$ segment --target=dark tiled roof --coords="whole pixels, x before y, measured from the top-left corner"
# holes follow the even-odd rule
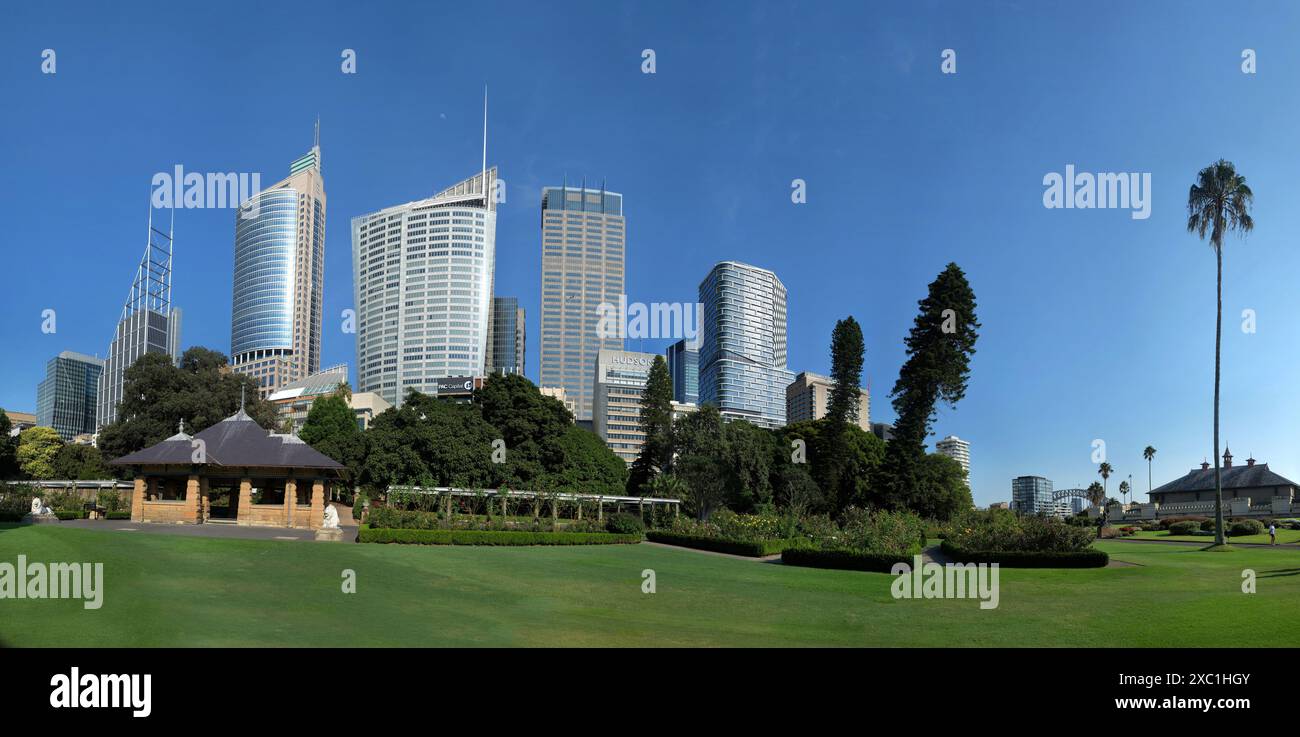
[[[274,434],[261,427],[241,409],[238,413],[198,433],[193,437],[204,442],[207,463],[222,466],[287,467],[343,470],[344,466],[309,446],[295,436]],[[191,439],[181,433],[155,445],[111,461],[109,465],[173,464],[191,465],[193,449]]]
[[[1297,484],[1269,470],[1268,464],[1257,464],[1250,466],[1235,466],[1221,469],[1221,483],[1223,489],[1236,489],[1281,486],[1297,486]],[[1180,478],[1160,486],[1149,493],[1153,496],[1174,492],[1213,491],[1215,487],[1214,468],[1204,470],[1197,468]]]

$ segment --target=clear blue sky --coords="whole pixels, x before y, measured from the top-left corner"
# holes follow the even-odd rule
[[[626,196],[630,300],[694,302],[698,283],[715,260],[739,259],[775,270],[789,289],[790,369],[827,372],[829,334],[835,319],[852,313],[864,326],[874,419],[893,419],[887,396],[903,358],[902,342],[927,284],[950,260],[964,268],[977,292],[982,330],[966,400],[940,413],[935,432],[970,439],[976,502],[1007,500],[1012,476],[1041,473],[1063,488],[1095,479],[1090,442],[1104,438],[1116,473],[1146,490],[1145,444],[1157,446],[1156,484],[1182,474],[1210,453],[1214,264],[1211,250],[1184,231],[1186,191],[1198,169],[1221,156],[1234,161],[1256,191],[1256,232],[1226,246],[1223,434],[1239,460],[1249,454],[1300,480],[1297,313],[1297,97],[1300,93],[1297,10],[1286,3],[1167,2],[1012,3],[646,2],[335,4],[22,4],[8,8],[0,36],[0,193],[6,272],[0,407],[32,411],[46,360],[64,349],[104,354],[143,245],[150,177],[181,163],[189,171],[257,171],[272,184],[308,146],[319,113],[328,204],[323,363],[355,362],[354,337],[340,332],[338,314],[352,305],[350,218],[427,195],[478,170],[482,84],[491,86],[490,158],[509,185],[497,232],[497,293],[519,296],[529,315],[528,375],[538,376],[539,188],[584,176]],[[229,351],[233,216],[229,210],[178,211],[173,302],[185,310],[183,343]],[[1042,177],[1070,163],[1085,171],[1151,172],[1152,217],[1135,221],[1123,210],[1045,210]],[[957,75],[939,73],[944,48],[957,50]],[[793,178],[808,182],[808,204],[789,201]],[[341,74],[340,52],[357,51],[358,74]],[[42,334],[40,312],[57,309],[58,333]],[[57,75],[39,73],[44,48],[57,52]],[[1245,47],[1258,53],[1258,74],[1240,72]],[[640,73],[644,48],[657,52],[657,74]],[[1258,314],[1255,335],[1239,330],[1246,307]]]

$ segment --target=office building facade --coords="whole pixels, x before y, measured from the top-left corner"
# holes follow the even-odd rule
[[[592,420],[594,391],[591,372],[600,350],[621,350],[623,346],[618,333],[602,335],[599,329],[601,304],[618,305],[625,291],[625,221],[622,195],[602,189],[572,188],[565,186],[543,188],[541,204],[542,255],[540,366],[540,386],[563,387],[579,422]]]
[[[517,297],[494,297],[492,304],[491,350],[488,355],[489,359],[487,374],[524,374],[526,353],[526,335],[525,310],[519,306]]]
[[[829,377],[809,372],[800,372],[785,390],[787,423],[823,419],[828,411],[833,382]],[[871,432],[869,391],[860,387],[855,416],[852,421],[865,431]]]
[[[1044,477],[1031,475],[1018,477],[1012,480],[1012,493],[1011,508],[1023,514],[1050,516],[1056,514],[1056,507],[1053,501],[1053,490],[1052,481]]]
[[[100,381],[105,362],[101,359],[70,351],[63,351],[47,363],[46,376],[38,385],[37,396],[37,425],[54,429],[65,442],[71,442],[79,435],[95,433],[97,428],[98,394]]]
[[[703,333],[699,355],[699,403],[716,405],[725,420],[743,419],[761,427],[776,428],[786,425],[786,389],[795,377],[787,368],[787,290],[773,272],[740,262],[726,261],[716,264],[699,286],[699,301],[703,306]]]
[[[970,442],[950,435],[935,443],[936,452],[954,459],[959,463],[966,474],[966,484],[970,489]]]
[[[692,340],[683,339],[668,347],[666,353],[667,365],[673,386],[674,401],[685,404],[697,404],[699,399],[699,356],[697,343]]]
[[[357,392],[375,392],[391,404],[399,407],[410,390],[437,395],[439,381],[451,377],[483,377],[487,367],[493,304],[492,294],[495,259],[496,205],[492,196],[497,170],[491,167],[430,197],[352,219],[354,294],[357,313]]]
[[[155,227],[152,207],[148,222],[146,246],[110,343],[99,378],[95,414],[96,428],[110,424],[117,419],[117,409],[122,399],[126,370],[146,353],[166,353],[175,364],[180,355],[181,310],[171,305],[171,270],[173,250],[173,229],[169,224],[167,232]]]
[[[593,429],[613,452],[629,464],[637,458],[646,437],[640,428],[640,410],[649,372],[657,355],[645,353],[616,350],[600,350],[595,363],[593,410]]]
[[[248,199],[236,214],[231,339],[231,368],[256,379],[263,398],[284,386],[319,372],[323,310],[326,198],[321,169],[320,149],[318,143],[304,156],[290,164],[290,176]]]

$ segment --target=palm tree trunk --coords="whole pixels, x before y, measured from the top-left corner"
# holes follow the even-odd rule
[[[1216,248],[1217,271],[1216,286],[1216,330],[1213,425],[1215,469],[1216,514],[1215,537],[1216,545],[1225,544],[1220,462],[1219,451],[1219,427],[1221,348],[1222,300],[1221,292],[1222,276],[1222,250],[1221,245]]]

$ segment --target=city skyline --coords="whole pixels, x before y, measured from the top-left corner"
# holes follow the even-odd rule
[[[525,71],[489,61],[474,79],[440,79],[436,96],[403,99],[410,121],[362,109],[390,104],[376,94],[355,92],[338,69],[340,48],[357,48],[359,72],[392,92],[439,61],[389,51],[383,38],[408,33],[335,15],[329,39],[293,41],[292,64],[281,72],[235,56],[192,54],[175,39],[148,44],[187,61],[178,70],[162,69],[124,43],[94,38],[105,10],[89,9],[81,26],[49,34],[61,57],[56,78],[38,75],[39,49],[7,43],[6,85],[33,105],[3,124],[16,161],[4,201],[36,218],[13,224],[10,243],[45,243],[30,253],[12,247],[16,310],[2,336],[11,347],[0,406],[32,412],[44,361],[64,350],[98,354],[115,327],[124,268],[138,257],[139,202],[153,173],[181,164],[198,171],[266,171],[302,146],[304,121],[320,113],[331,147],[332,234],[345,233],[350,218],[404,201],[478,168],[478,93],[485,78],[504,117],[494,133],[510,195],[502,207],[495,289],[540,315],[537,203],[543,186],[582,174],[608,176],[628,198],[627,292],[631,300],[695,301],[695,285],[714,262],[734,258],[772,269],[789,288],[790,371],[828,372],[830,329],[849,313],[862,323],[867,350],[863,383],[878,395],[875,418],[892,420],[888,394],[902,359],[902,341],[927,282],[951,259],[971,276],[984,326],[967,398],[956,411],[941,407],[931,441],[957,434],[979,449],[972,484],[979,504],[1006,499],[1008,480],[1028,472],[1084,486],[1096,477],[1093,442],[1102,439],[1118,479],[1133,474],[1138,498],[1145,498],[1143,446],[1156,446],[1155,484],[1175,478],[1213,453],[1209,440],[1213,260],[1206,246],[1184,232],[1184,194],[1198,168],[1221,156],[1234,160],[1258,193],[1257,228],[1248,241],[1228,240],[1224,288],[1224,444],[1271,461],[1283,476],[1300,478],[1300,434],[1285,423],[1300,404],[1276,391],[1276,370],[1298,358],[1290,318],[1300,303],[1272,278],[1300,262],[1285,240],[1300,222],[1280,205],[1300,194],[1285,162],[1295,153],[1205,111],[1189,80],[1211,78],[1239,117],[1268,121],[1294,118],[1286,34],[1295,21],[1265,24],[1251,13],[1223,20],[1232,38],[1215,58],[1178,33],[1157,40],[1122,28],[1104,42],[1130,59],[1123,69],[1088,67],[1095,27],[1081,11],[1066,9],[1023,39],[1024,22],[992,10],[952,9],[951,16],[889,12],[864,39],[837,30],[853,24],[803,5],[799,12],[764,5],[733,19],[705,10],[699,20],[706,28],[753,27],[759,13],[771,24],[825,35],[827,48],[817,55],[761,28],[746,42],[728,37],[708,53],[664,40],[674,14],[635,10],[597,50],[600,61],[589,79],[574,79],[545,63]],[[185,346],[229,350],[231,209],[176,212],[176,303],[186,305]],[[1124,212],[1046,210],[1041,203],[1043,175],[1067,167],[1152,172],[1151,217],[1135,221]],[[350,261],[336,234],[326,258],[321,364],[355,363],[353,337],[340,329],[342,310],[352,309]],[[463,20],[498,31],[486,44],[552,60],[554,40],[583,38],[581,18],[573,29],[525,11],[516,21],[462,8]],[[254,103],[283,96],[276,109],[218,111],[180,92],[171,124],[127,117],[153,79],[180,88],[190,76],[215,94],[248,94]],[[230,20],[211,10],[181,12],[184,22],[230,33]],[[69,183],[65,141],[110,141],[75,151],[85,168]],[[272,9],[255,37],[273,37],[291,22],[290,12]],[[1261,51],[1261,74],[1242,76],[1238,54],[1247,46]],[[869,175],[882,167],[910,172],[888,193]],[[939,51],[952,46],[960,55],[957,75],[939,77]],[[1161,23],[1148,8],[1120,11],[1134,29]],[[609,103],[586,121],[574,101],[595,98],[597,89]],[[540,341],[536,331],[525,374],[539,383]],[[640,74],[640,51],[658,50],[659,72]],[[105,68],[112,68],[119,101],[97,92]],[[790,181],[807,181],[808,202],[791,204]],[[57,333],[38,330],[44,309],[58,311]],[[1257,333],[1239,331],[1244,309],[1258,316]],[[1205,21],[1205,10],[1192,8],[1176,30]],[[624,347],[657,354],[667,346],[649,340]],[[59,263],[60,290],[48,288],[52,261]],[[1043,55],[1068,57],[1065,65],[1030,62]],[[1039,96],[1032,107],[1017,96],[1027,88]],[[867,90],[860,101],[836,90]],[[1154,85],[1174,92],[1149,100]]]

